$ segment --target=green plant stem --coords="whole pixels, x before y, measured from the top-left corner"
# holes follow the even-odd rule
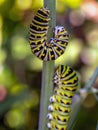
[[[94,73],[90,79],[89,82],[83,87],[86,88],[88,90],[92,87],[95,81],[98,76],[98,67],[97,67],[94,72]]]
[[[98,68],[96,68],[92,76],[88,82],[88,84],[87,82],[85,86],[84,87],[85,91],[86,89],[86,94],[85,95],[81,95],[80,98],[80,99],[77,104],[76,104],[72,113],[71,118],[69,121],[67,130],[72,130],[73,128],[73,124],[74,124],[78,113],[81,107],[81,106],[87,95],[87,94],[93,85],[96,79],[97,79],[98,73]]]
[[[47,125],[47,121],[46,116],[48,112],[49,98],[52,94],[53,88],[53,81],[54,65],[54,61],[49,61],[47,62],[43,62],[43,65],[42,78],[41,94],[40,107],[39,121],[39,125],[38,130],[48,130]],[[44,7],[48,8],[50,11],[50,17],[51,19],[49,24],[48,39],[49,40],[52,36],[53,38],[52,30],[55,25],[56,21],[55,14],[55,0],[44,0]]]
[[[98,130],[98,121],[97,123],[96,130]]]

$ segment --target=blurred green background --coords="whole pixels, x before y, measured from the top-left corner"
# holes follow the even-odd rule
[[[35,57],[31,52],[30,47],[28,41],[28,37],[29,25],[35,13],[39,8],[43,6],[43,0],[0,0],[0,130],[37,130],[38,126],[39,107],[40,97],[41,83],[42,61]],[[65,53],[61,57],[56,60],[56,66],[60,64],[65,64],[70,65],[76,69],[80,73],[81,77],[81,88],[87,82],[93,73],[93,72],[98,65],[98,0],[56,0],[56,11],[57,25],[62,25],[68,29],[70,36],[70,41]],[[78,115],[74,130],[95,130],[98,118],[98,104],[93,94],[89,94],[83,104],[81,110]],[[93,87],[98,88],[98,81],[97,79]]]

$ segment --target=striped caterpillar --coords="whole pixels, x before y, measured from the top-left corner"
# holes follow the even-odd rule
[[[47,127],[51,130],[67,130],[67,126],[70,116],[72,100],[72,98],[74,95],[79,85],[78,75],[77,75],[76,71],[75,71],[69,66],[60,65],[56,70],[55,73],[54,78],[54,82],[56,85],[55,89],[54,87],[54,92],[52,97],[50,97],[49,102],[50,100],[50,105],[48,107],[49,112],[47,116],[48,120]]]
[[[48,42],[47,39],[47,34],[49,27],[49,22],[50,18],[49,17],[50,11],[48,9],[44,8],[40,8],[37,12],[33,19],[31,25],[30,23],[30,27],[29,34],[30,32],[29,41],[32,53],[37,57],[42,60],[45,61],[49,61],[57,59],[57,58],[63,54],[65,50],[68,43],[69,35],[66,29],[62,26],[58,26],[54,27],[53,32],[53,34],[54,38],[51,38]]]

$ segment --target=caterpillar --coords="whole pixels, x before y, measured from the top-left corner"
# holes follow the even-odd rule
[[[72,99],[79,85],[79,80],[77,72],[70,67],[71,66],[60,65],[56,70],[54,74],[54,82],[56,85],[56,87],[54,89],[53,96],[50,97],[49,102],[50,100],[50,105],[48,107],[49,113],[47,115],[48,120],[47,127],[51,130],[67,130],[68,121],[69,121],[71,109]]]
[[[49,42],[47,39],[47,35],[49,27],[49,23],[50,19],[49,17],[50,11],[46,8],[40,8],[37,12],[33,19],[32,18],[32,23],[30,24],[29,35],[29,41],[32,53],[37,57],[42,60],[45,61],[49,61],[57,59],[59,56],[63,54],[66,48],[66,47],[68,44],[69,35],[66,29],[62,26],[57,26],[53,28],[53,38],[50,38]]]

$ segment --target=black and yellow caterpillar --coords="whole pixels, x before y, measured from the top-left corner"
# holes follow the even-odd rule
[[[49,22],[50,18],[49,17],[50,11],[46,8],[40,8],[37,12],[33,19],[31,25],[30,23],[30,27],[29,34],[30,32],[29,40],[30,46],[33,54],[39,58],[44,61],[48,61],[57,59],[59,56],[63,54],[65,50],[68,43],[69,35],[66,29],[62,26],[58,26],[54,27],[53,32],[54,38],[51,38],[48,42],[47,39],[47,34],[49,26]]]
[[[56,70],[54,76],[54,82],[56,85],[55,89],[54,87],[54,92],[53,96],[49,99],[51,104],[50,104],[48,108],[49,112],[47,116],[48,120],[48,122],[47,127],[51,130],[67,130],[67,126],[70,116],[72,100],[72,98],[74,95],[79,85],[79,80],[78,75],[75,70],[74,70],[69,66],[60,65]]]

